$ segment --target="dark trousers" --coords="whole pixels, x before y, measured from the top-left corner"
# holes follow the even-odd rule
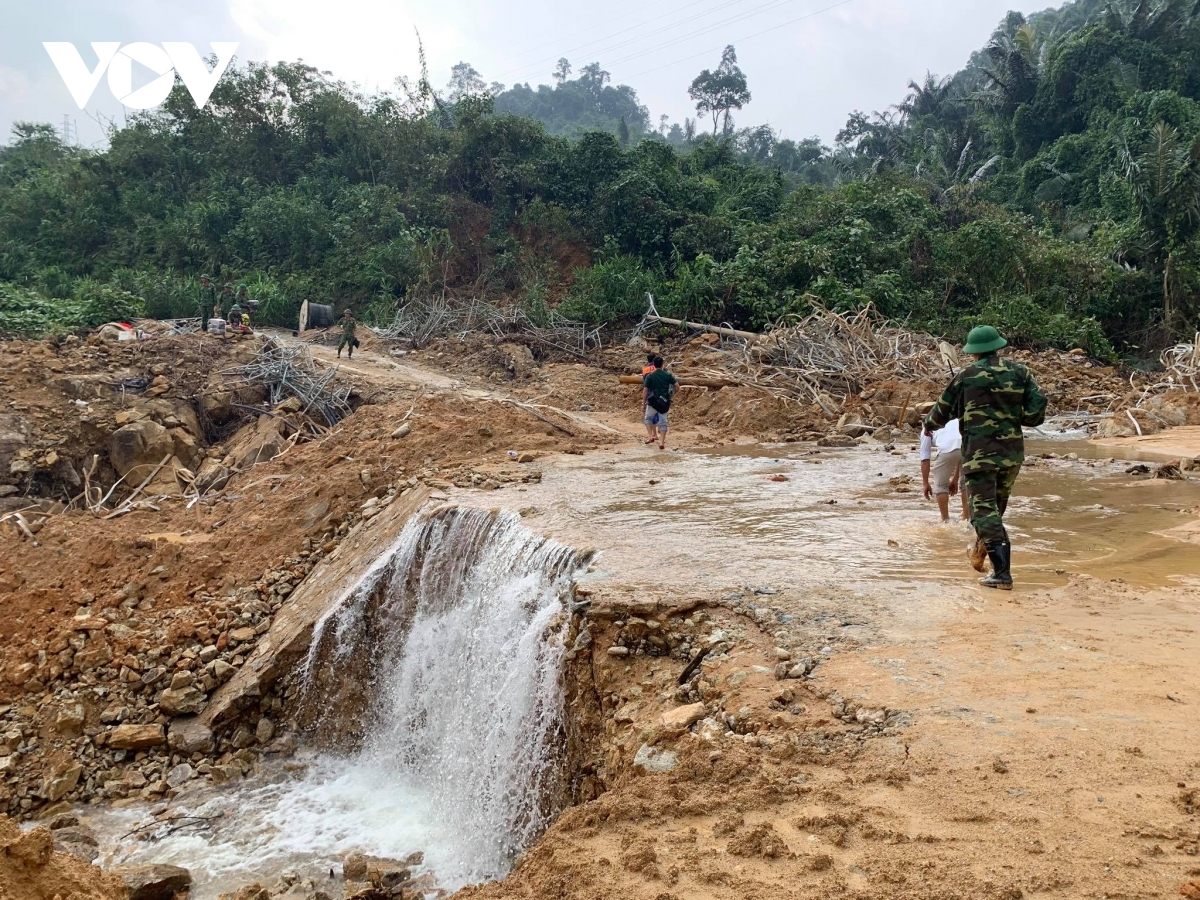
[[[971,523],[983,543],[1008,542],[1008,535],[1002,520],[1014,485],[1021,468],[1019,464],[985,471],[966,473],[964,475],[968,492],[968,504]]]

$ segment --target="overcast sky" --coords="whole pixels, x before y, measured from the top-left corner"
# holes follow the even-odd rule
[[[97,120],[122,120],[123,111],[102,79],[85,111],[77,108],[41,44],[45,41],[74,41],[89,68],[96,64],[91,41],[190,41],[206,56],[209,41],[239,41],[238,59],[303,60],[367,90],[390,89],[396,76],[417,74],[416,30],[420,31],[435,87],[444,87],[454,62],[470,61],[488,82],[547,84],[556,59],[565,55],[576,69],[596,60],[620,83],[632,84],[655,120],[664,112],[675,122],[694,114],[686,88],[700,69],[717,65],[724,44],[734,43],[754,97],[736,118],[738,126],[768,123],[788,138],[816,135],[830,143],[851,110],[877,111],[903,99],[908,79],[954,72],[984,43],[1008,9],[1029,13],[1056,3],[1052,0],[747,0],[507,0],[189,0],[1,0],[6,8],[0,36],[0,140],[6,140],[13,121],[48,121],[61,128],[65,113],[77,126],[81,144],[100,145],[104,133]]]

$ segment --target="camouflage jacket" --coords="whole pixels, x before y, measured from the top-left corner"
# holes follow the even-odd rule
[[[1035,426],[1043,423],[1047,402],[1026,366],[993,355],[980,360],[962,370],[951,382],[925,420],[925,431],[935,431],[952,419],[959,418],[963,439],[963,474],[1021,465],[1024,459],[1022,426]]]
[[[207,286],[202,285],[199,287],[198,306],[201,311],[202,315],[207,315],[210,310],[212,310],[216,301],[216,291],[215,286],[211,285]]]

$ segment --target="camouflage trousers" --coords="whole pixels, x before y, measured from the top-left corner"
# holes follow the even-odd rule
[[[976,472],[964,473],[968,494],[968,503],[971,523],[980,539],[985,543],[1003,542],[1009,539],[1002,520],[1014,485],[1021,467],[1017,465]]]

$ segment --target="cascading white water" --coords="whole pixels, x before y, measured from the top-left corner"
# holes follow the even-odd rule
[[[367,710],[366,738],[358,760],[416,788],[437,811],[443,825],[456,835],[468,880],[495,877],[545,824],[547,779],[554,776],[551,739],[561,719],[560,672],[564,650],[562,629],[548,630],[554,621],[562,622],[564,581],[574,571],[574,552],[523,529],[518,516],[475,510],[456,510],[405,529],[395,559],[384,572],[383,599],[368,625],[369,596],[380,587],[367,584],[317,628],[312,647],[318,652],[332,635],[335,658],[370,652],[374,696]]]
[[[378,560],[356,588],[317,627],[302,681],[306,694],[316,694],[342,671],[365,675],[362,739],[352,752],[319,754],[301,779],[285,778],[197,799],[191,810],[200,815],[225,814],[201,832],[184,832],[116,856],[127,860],[172,862],[192,868],[201,898],[243,880],[289,867],[324,872],[348,849],[396,859],[419,849],[441,885],[451,888],[499,876],[550,820],[560,768],[561,678],[565,632],[564,597],[581,562],[574,551],[527,531],[515,514],[453,508],[409,523],[386,558]]]

